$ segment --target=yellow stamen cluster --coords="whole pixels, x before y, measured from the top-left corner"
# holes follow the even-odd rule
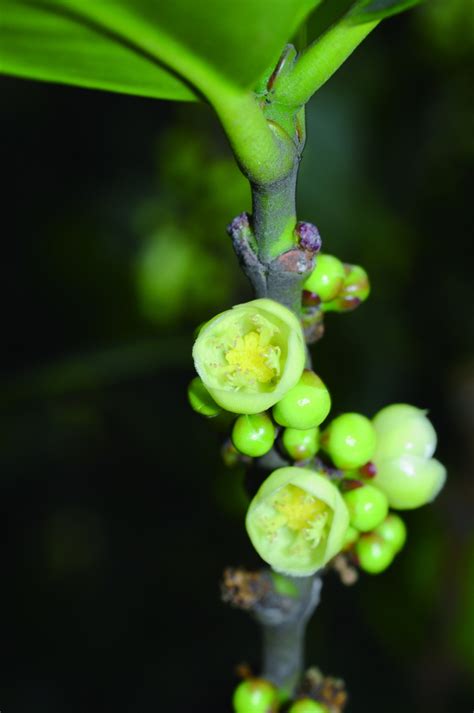
[[[230,368],[229,373],[230,377],[237,376],[240,378],[244,377],[247,381],[255,381],[262,384],[267,384],[277,375],[279,371],[277,367],[278,361],[278,348],[271,345],[261,334],[256,331],[251,331],[243,336],[239,336],[235,341],[233,347],[226,352],[225,358]]]
[[[313,496],[297,486],[289,484],[279,492],[273,504],[274,508],[284,516],[286,526],[292,530],[297,531],[305,530],[313,535],[307,539],[320,540],[323,534],[323,530],[328,517],[328,506],[321,500]],[[316,539],[316,529],[319,533]]]

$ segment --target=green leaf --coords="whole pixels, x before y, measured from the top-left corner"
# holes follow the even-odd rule
[[[94,25],[50,7],[14,0],[3,0],[1,9],[0,32],[0,72],[16,76],[152,97],[180,100],[193,99],[195,95],[189,87],[155,60],[119,38]]]
[[[284,45],[319,0],[107,0],[1,0],[0,35],[0,71],[7,74],[159,98],[182,100],[196,99],[201,94],[211,98],[223,91],[252,87],[271,62],[276,61]]]
[[[399,13],[413,7],[424,0],[360,0],[354,4],[347,17],[353,24],[360,24],[376,20],[380,20]]]

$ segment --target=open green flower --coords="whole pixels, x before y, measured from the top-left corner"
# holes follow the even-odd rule
[[[214,317],[201,328],[193,349],[193,356],[196,369],[204,384],[215,401],[223,408],[234,413],[253,414],[265,411],[282,398],[300,379],[305,364],[305,345],[302,330],[298,319],[289,309],[271,299],[257,299],[234,307]]]
[[[343,548],[349,523],[349,512],[338,489],[327,477],[309,469],[294,467],[285,467],[276,470],[266,479],[250,504],[246,519],[246,528],[253,545],[259,554],[274,570],[293,576],[309,576],[322,567]]]

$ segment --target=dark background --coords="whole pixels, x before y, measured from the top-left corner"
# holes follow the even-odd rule
[[[181,105],[3,78],[1,82],[3,221],[0,429],[1,623],[0,709],[6,713],[108,713],[114,711],[228,711],[236,664],[246,660],[259,669],[258,633],[249,618],[220,604],[218,581],[226,564],[258,564],[242,526],[245,503],[241,473],[223,470],[218,450],[222,437],[187,407],[185,391],[192,372],[190,352],[195,324],[251,294],[238,270],[223,226],[249,205],[248,189],[234,165],[214,116],[206,106]],[[363,576],[354,588],[346,588],[328,575],[321,604],[308,630],[308,662],[345,679],[351,694],[350,713],[461,713],[474,707],[474,483],[472,469],[474,434],[474,382],[472,292],[472,188],[468,180],[474,152],[471,116],[474,22],[469,2],[450,0],[385,22],[311,103],[308,115],[308,142],[299,185],[299,214],[320,226],[326,252],[365,266],[372,280],[372,297],[351,315],[328,315],[326,337],[314,349],[315,369],[331,388],[335,413],[350,409],[371,415],[388,403],[402,401],[428,408],[439,435],[438,457],[448,467],[448,484],[434,505],[408,514],[409,542],[388,573],[378,577]]]

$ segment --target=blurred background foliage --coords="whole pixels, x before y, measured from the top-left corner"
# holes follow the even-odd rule
[[[59,713],[160,710],[227,711],[236,663],[245,660],[258,667],[258,634],[248,617],[220,605],[218,583],[224,565],[257,563],[241,524],[245,503],[241,473],[223,470],[218,453],[222,435],[187,409],[185,390],[192,373],[190,353],[194,327],[211,314],[252,296],[238,269],[224,228],[233,216],[249,207],[249,189],[235,166],[215,118],[205,106],[167,103],[2,78],[1,124],[4,146],[2,383],[0,393],[0,433],[2,553],[2,654],[0,707],[6,711]],[[474,9],[466,0],[432,0],[420,9],[385,23],[310,103],[308,114],[308,140],[299,183],[299,215],[318,224],[326,251],[365,267],[372,279],[372,299],[352,315],[328,315],[326,336],[314,349],[315,366],[333,393],[334,413],[349,409],[371,415],[388,402],[405,401],[428,408],[439,435],[439,457],[449,468],[449,484],[434,506],[407,515],[410,543],[386,576],[363,578],[349,590],[328,576],[322,604],[308,630],[308,661],[348,681],[352,713],[411,711],[449,713],[472,709],[474,697],[474,385],[470,182],[474,145],[471,121]]]

